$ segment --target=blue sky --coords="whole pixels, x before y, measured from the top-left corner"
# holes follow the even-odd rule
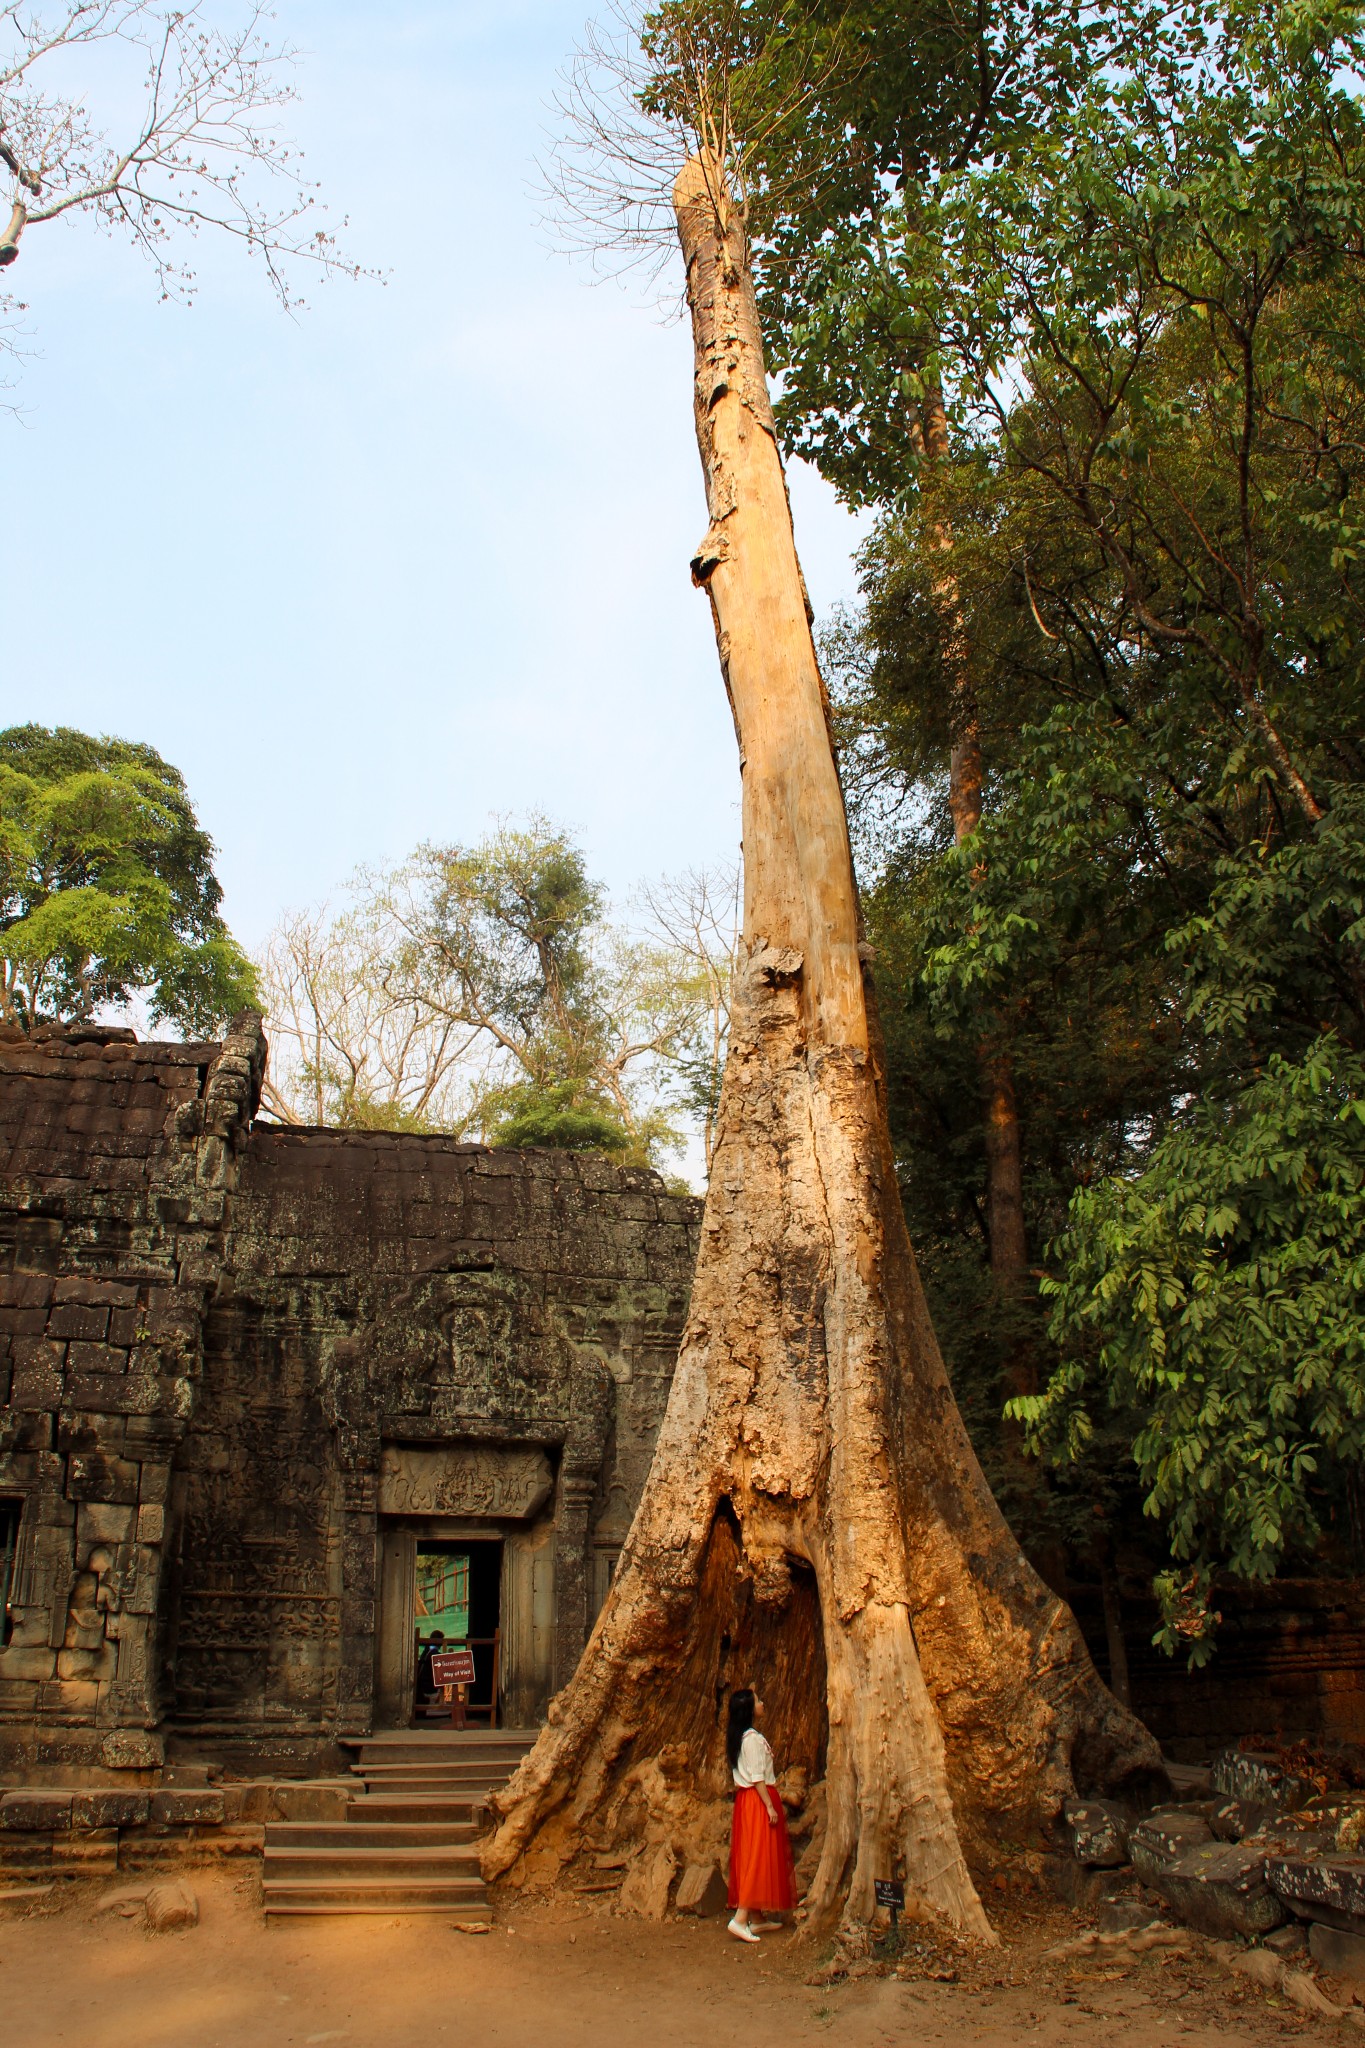
[[[322,899],[359,864],[400,857],[421,840],[469,840],[494,813],[542,809],[579,832],[594,870],[620,896],[639,878],[730,856],[738,837],[738,769],[705,603],[686,571],[706,518],[691,421],[689,338],[625,289],[591,284],[537,223],[536,156],[544,150],[557,71],[581,28],[584,4],[366,5],[359,0],[279,0],[278,25],[304,52],[292,125],[358,258],[389,273],[386,286],[326,284],[293,322],[278,311],[259,272],[235,250],[201,245],[199,298],[191,310],[158,304],[153,277],[132,250],[79,221],[32,231],[7,281],[24,295],[32,355],[18,371],[18,417],[0,417],[9,541],[3,721],[39,720],[148,740],[179,766],[215,840],[232,928],[254,948],[283,908]],[[799,541],[817,613],[852,593],[856,528],[816,477],[799,469],[791,479]]]

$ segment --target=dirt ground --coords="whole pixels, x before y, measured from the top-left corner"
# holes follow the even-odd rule
[[[869,2048],[892,2044],[1039,2044],[1039,2048],[1151,2048],[1152,2043],[1278,2045],[1286,2036],[1360,2042],[1363,2031],[1352,2023],[1303,2013],[1224,1970],[1198,1943],[1117,1960],[1104,1954],[1046,1959],[1043,1951],[1077,1931],[1076,1918],[1050,1905],[995,1909],[1004,1942],[997,1951],[910,1951],[894,1976],[855,1975],[831,1984],[811,1984],[827,1952],[791,1933],[746,1949],[727,1939],[721,1921],[651,1925],[573,1906],[510,1906],[487,1936],[464,1935],[441,1921],[355,1918],[264,1926],[254,1876],[203,1868],[184,1873],[199,1897],[199,1926],[160,1936],[96,1908],[104,1886],[71,1884],[49,1901],[0,1913],[0,2041],[8,2048],[437,2048],[590,2048],[637,2042],[648,2048],[796,2048],[826,2042]]]

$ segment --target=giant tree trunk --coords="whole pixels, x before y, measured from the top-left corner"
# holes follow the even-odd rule
[[[889,1147],[876,1028],[864,976],[848,834],[772,418],[742,229],[721,188],[693,159],[675,189],[696,350],[696,421],[712,522],[692,569],[709,592],[743,765],[745,925],[714,1159],[689,1319],[649,1479],[606,1604],[573,1681],[551,1705],[549,1724],[498,1805],[502,1822],[484,1850],[485,1875],[549,1880],[575,1857],[645,1842],[657,1869],[713,1848],[724,1815],[723,1698],[731,1686],[753,1682],[769,1703],[769,1730],[780,1759],[825,1784],[823,1850],[806,1900],[815,1925],[872,1917],[874,1878],[901,1877],[910,1903],[982,1937],[990,1935],[963,1848],[1039,1832],[1078,1776],[1090,1787],[1160,1766],[1151,1738],[1103,1689],[1069,1613],[1029,1569],[984,1484],[947,1384],[906,1236]]]

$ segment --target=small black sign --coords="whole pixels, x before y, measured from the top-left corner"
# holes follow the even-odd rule
[[[886,1907],[894,1912],[904,1909],[904,1886],[900,1881],[874,1879],[875,1900],[878,1907]]]

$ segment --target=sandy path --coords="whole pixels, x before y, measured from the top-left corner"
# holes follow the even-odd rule
[[[806,1984],[817,1956],[790,1936],[741,1950],[716,1923],[656,1926],[585,1912],[514,1907],[491,1935],[467,1937],[438,1922],[355,1919],[265,1928],[257,1911],[255,1878],[191,1870],[202,1911],[199,1928],[161,1937],[93,1908],[99,1889],[64,1892],[61,1905],[0,1919],[0,2042],[7,2048],[451,2048],[586,2048],[639,2043],[645,2048],[793,2048],[836,2040],[848,2048],[1027,2043],[1053,2048],[1153,2048],[1154,2043],[1266,2045],[1306,2031],[1325,2041],[1361,2040],[1359,2029],[1277,2005],[1204,1960],[1151,1956],[1114,1968],[1092,1958],[1042,1964],[1039,1951],[1076,1925],[1058,1912],[1013,1919],[1003,1951],[961,1963],[958,1984],[865,1976],[822,1988]]]

